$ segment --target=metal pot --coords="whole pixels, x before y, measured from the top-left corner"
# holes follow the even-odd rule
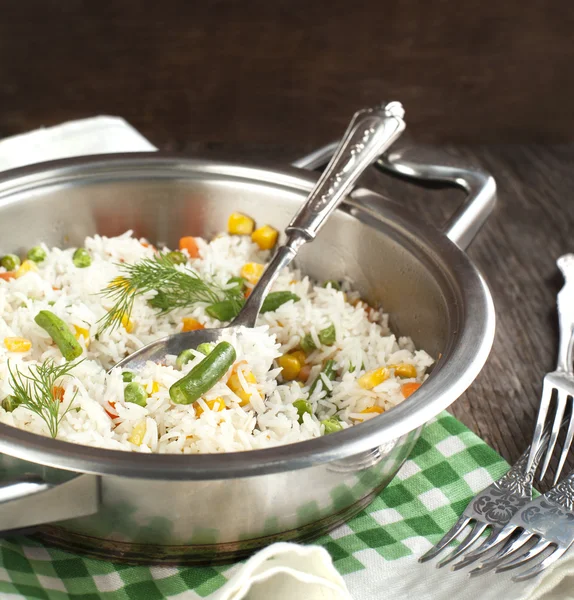
[[[345,431],[305,442],[269,449],[214,455],[150,455],[100,449],[53,440],[0,424],[0,462],[3,484],[0,488],[0,532],[33,527],[34,534],[47,543],[105,558],[132,562],[188,564],[235,559],[276,540],[308,540],[338,525],[367,505],[390,481],[411,452],[423,425],[463,394],[486,362],[494,336],[494,311],[491,295],[480,274],[463,251],[494,206],[495,184],[488,174],[432,152],[411,146],[387,155],[381,166],[410,177],[450,181],[467,189],[469,196],[443,232],[419,220],[404,207],[360,185],[334,215],[314,243],[303,249],[298,264],[307,274],[321,280],[350,276],[364,298],[391,313],[393,331],[413,337],[415,344],[439,359],[428,381],[412,398],[382,415]],[[63,247],[80,244],[85,236],[95,234],[115,235],[133,228],[137,235],[169,244],[187,233],[209,237],[224,229],[230,211],[241,211],[282,231],[312,186],[317,174],[300,169],[266,169],[241,165],[138,153],[63,160],[11,171],[0,178],[0,253],[22,251],[40,241]]]

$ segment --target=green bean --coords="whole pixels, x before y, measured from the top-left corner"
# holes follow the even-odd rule
[[[74,265],[78,268],[85,268],[90,266],[92,262],[91,256],[85,248],[78,248],[74,253],[72,259]]]
[[[181,379],[177,381],[170,387],[169,392],[172,401],[177,404],[191,404],[212,388],[225,374],[236,359],[236,352],[232,345],[226,342],[220,342],[208,355],[186,375]]]
[[[327,280],[323,285],[324,288],[330,287],[335,290],[340,291],[341,287],[339,282],[334,280]]]
[[[227,281],[227,285],[232,284],[234,285],[226,289],[231,290],[234,288],[236,288],[238,292],[243,292],[245,288],[245,285],[246,281],[243,277],[237,276],[233,277],[232,277]]]
[[[202,343],[197,346],[197,351],[207,356],[208,355],[212,352],[215,346],[211,343]]]
[[[313,414],[312,405],[310,402],[304,399],[300,399],[293,402],[293,406],[297,409],[298,417],[298,421],[301,425],[303,422],[303,417],[305,413],[311,415]]]
[[[124,391],[124,402],[134,403],[141,406],[146,406],[148,396],[146,391],[143,385],[137,382],[131,382],[126,385]]]
[[[229,321],[236,317],[244,304],[243,300],[238,301],[224,300],[206,307],[206,311],[208,315],[221,321]],[[268,294],[264,301],[260,312],[264,313],[277,310],[283,304],[291,300],[295,302],[300,300],[299,296],[289,291],[279,291]]]
[[[135,376],[135,374],[133,372],[129,371],[123,371],[122,374],[122,378],[123,382],[128,383],[132,382]]]
[[[184,349],[178,356],[176,360],[176,366],[180,371],[184,365],[191,361],[195,356],[193,350],[189,349]]]
[[[332,324],[326,328],[325,328],[318,333],[319,340],[322,345],[331,346],[336,342],[336,331],[335,326]],[[310,354],[313,350],[317,349],[315,342],[311,334],[307,332],[300,344],[301,348],[306,354]]]
[[[44,261],[47,255],[44,249],[40,246],[35,246],[30,249],[27,254],[27,258],[32,261],[38,263]]]
[[[323,380],[323,375],[332,381],[335,379],[336,373],[334,366],[334,360],[328,360],[325,364],[321,372],[317,377],[311,386],[309,392],[309,396],[312,396],[317,386],[321,383],[321,388],[326,387]],[[331,395],[330,394],[330,390],[327,389],[327,396]]]
[[[324,434],[326,435],[337,432],[342,430],[343,428],[342,424],[340,420],[337,416],[333,416],[320,422],[324,427]]]
[[[3,399],[1,404],[5,411],[10,412],[11,412],[20,405],[21,402],[18,399],[18,398],[12,395],[9,395]]]
[[[260,312],[262,313],[275,311],[282,305],[291,300],[294,302],[298,302],[301,298],[299,296],[289,291],[280,291],[276,292],[272,292],[268,294],[264,301]]]
[[[50,311],[46,310],[42,310],[35,317],[35,322],[47,332],[58,347],[66,360],[71,361],[78,357],[82,354],[82,348],[70,330],[67,324],[56,315]]]
[[[348,371],[348,373],[353,373],[356,369],[355,365],[351,363],[349,366]]]
[[[21,262],[18,256],[11,254],[7,254],[0,259],[0,266],[4,267],[8,271],[14,271],[20,266]]]
[[[167,259],[175,265],[180,264],[184,264],[187,262],[187,258],[182,252],[178,251],[170,251],[166,256]]]

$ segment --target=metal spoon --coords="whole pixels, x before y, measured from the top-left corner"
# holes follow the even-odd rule
[[[401,134],[405,127],[403,106],[398,102],[392,102],[374,108],[359,110],[353,117],[337,150],[309,196],[286,229],[287,241],[278,249],[238,315],[226,328],[254,327],[264,300],[281,270],[291,263],[302,245],[314,239],[326,220],[337,207],[366,168],[376,161],[379,157]],[[141,369],[147,361],[159,362],[168,354],[177,355],[183,350],[196,347],[201,343],[217,341],[225,328],[212,328],[179,333],[165,337],[149,344],[119,362],[115,367],[132,370]]]

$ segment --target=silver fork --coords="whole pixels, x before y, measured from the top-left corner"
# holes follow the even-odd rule
[[[490,532],[486,539],[474,550],[466,554],[464,558],[452,567],[455,571],[478,559],[499,543],[499,535],[515,513],[531,501],[533,476],[548,439],[548,431],[546,431],[535,454],[532,466],[528,468],[529,448],[525,452],[506,474],[479,493],[474,497],[456,523],[435,546],[419,558],[419,562],[425,562],[434,558],[464,531],[470,525],[470,532],[462,539],[461,543],[436,565],[438,569],[451,562],[474,544],[486,530],[490,528]]]
[[[472,576],[490,571],[501,572],[516,568],[529,563],[535,563],[532,567],[513,577],[514,582],[523,581],[536,576],[560,558],[574,542],[574,470],[567,477],[549,491],[531,502],[516,513],[498,535],[495,545],[506,540],[507,542],[498,552],[469,573]]]
[[[559,350],[556,370],[544,376],[541,402],[538,414],[530,455],[528,461],[528,469],[533,465],[535,455],[539,447],[543,431],[546,425],[547,417],[553,394],[556,393],[556,409],[552,425],[550,439],[539,477],[542,481],[548,467],[553,454],[558,435],[569,400],[574,399],[573,342],[574,338],[574,254],[569,254],[561,257],[557,260],[557,264],[563,274],[565,282],[557,298],[557,302],[559,325]],[[574,412],[572,412],[554,481],[554,485],[558,480],[574,437]]]

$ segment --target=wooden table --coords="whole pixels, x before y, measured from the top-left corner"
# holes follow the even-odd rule
[[[469,249],[470,255],[487,279],[493,294],[497,312],[497,331],[493,350],[485,367],[470,389],[451,407],[451,412],[509,461],[517,459],[530,442],[538,408],[542,376],[555,366],[557,340],[556,295],[562,285],[562,279],[555,262],[558,257],[574,250],[574,146],[499,145],[475,147],[450,147],[449,151],[463,155],[481,165],[495,176],[498,186],[498,205],[490,219]],[[188,154],[227,158],[233,157],[248,161],[287,163],[313,149],[309,147],[294,147],[179,143],[169,144]],[[441,223],[461,199],[461,192],[449,189],[429,190],[390,178],[380,178],[385,193],[403,196],[405,185],[411,192],[412,209],[435,223]]]

